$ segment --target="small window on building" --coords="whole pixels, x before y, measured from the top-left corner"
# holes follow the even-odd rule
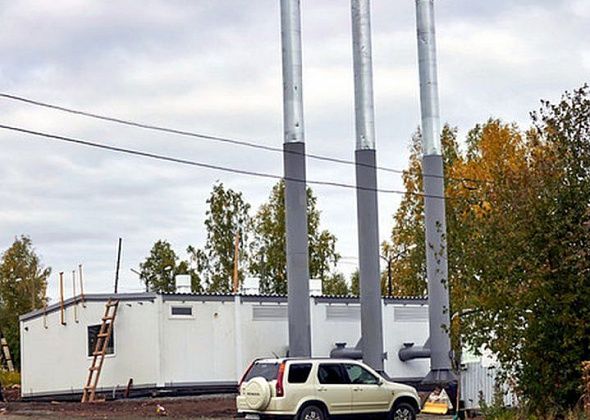
[[[171,315],[174,316],[185,316],[192,317],[192,306],[171,306]]]
[[[301,384],[307,382],[312,366],[312,364],[308,363],[299,363],[297,364],[291,364],[289,368],[288,381],[290,383],[297,384]]]
[[[101,325],[93,325],[87,327],[88,354],[89,358],[91,355],[92,357],[95,350],[97,340],[97,336],[100,331]],[[114,354],[114,345],[115,347],[114,338],[114,325],[109,338],[109,342],[105,354]]]

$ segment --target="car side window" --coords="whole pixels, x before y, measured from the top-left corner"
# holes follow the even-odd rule
[[[320,364],[318,371],[318,379],[321,384],[350,384],[348,377],[344,371],[341,364],[331,363],[333,364]]]
[[[374,375],[360,365],[352,364],[345,364],[345,368],[349,378],[351,384],[362,384],[375,385],[379,384],[379,379]]]
[[[288,379],[288,383],[298,384],[305,383],[309,376],[312,367],[312,363],[299,363],[295,364],[291,364],[289,368]]]

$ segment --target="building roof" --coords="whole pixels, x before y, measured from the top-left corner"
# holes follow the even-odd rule
[[[189,293],[167,292],[158,293],[152,292],[141,292],[143,293],[95,294],[88,294],[83,297],[80,295],[64,300],[64,308],[83,302],[105,302],[109,299],[116,299],[122,302],[139,301],[143,301],[154,302],[157,296],[162,296],[162,301],[218,301],[227,302],[235,300],[236,295],[227,293]],[[287,303],[287,295],[242,294],[238,294],[241,302],[266,302]],[[316,303],[333,303],[356,304],[360,303],[359,297],[353,296],[312,296]],[[26,321],[60,310],[61,306],[59,301],[44,308],[38,309],[24,314],[20,316],[20,321]],[[424,305],[428,303],[427,297],[385,297],[383,299],[385,304],[415,304]]]

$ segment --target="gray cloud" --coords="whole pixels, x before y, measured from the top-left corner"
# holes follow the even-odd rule
[[[201,132],[247,139],[279,147],[282,143],[280,36],[277,0],[121,1],[90,2],[79,0],[50,2],[0,0],[0,84],[3,90],[69,106]],[[29,233],[47,265],[67,272],[84,262],[89,290],[106,291],[112,286],[117,237],[124,237],[122,290],[141,288],[129,267],[137,267],[157,238],[169,239],[181,254],[188,244],[203,244],[205,200],[217,179],[242,192],[255,208],[265,200],[274,182],[181,166],[41,140],[14,133],[0,131],[0,248],[7,248],[16,234]],[[563,90],[575,88],[585,82],[590,68],[590,34],[586,29],[590,8],[585,0],[499,1],[450,0],[437,2],[442,118],[464,131],[494,115],[527,126],[529,111],[536,108],[540,98],[557,99]],[[304,56],[304,90],[308,151],[352,160],[354,141],[350,17],[347,0],[316,0],[303,2]],[[419,123],[418,89],[413,1],[373,0],[373,18],[378,159],[381,165],[400,168],[406,166],[408,141]],[[278,174],[282,171],[282,156],[96,122],[0,100],[4,123],[190,159]],[[324,225],[338,235],[341,254],[356,256],[355,191],[316,186]],[[352,183],[355,175],[352,167],[308,161],[309,178]],[[388,237],[399,195],[380,195],[380,237]],[[384,188],[403,188],[399,177],[381,172],[378,184]],[[49,293],[56,296],[55,275]],[[349,273],[354,267],[349,264],[340,267]]]

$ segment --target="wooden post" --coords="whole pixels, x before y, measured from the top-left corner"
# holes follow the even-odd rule
[[[234,260],[233,281],[233,294],[237,294],[239,290],[239,278],[238,274],[239,240],[239,229],[236,233],[235,238]]]
[[[32,278],[31,276],[31,280],[32,298],[32,306],[31,310],[34,310],[35,308],[36,301],[35,296],[35,280],[34,275]]]
[[[72,269],[72,279],[73,289],[74,309],[74,320],[77,324],[78,322],[77,305],[76,286],[76,271]]]
[[[82,268],[82,264],[79,264],[79,273],[80,289],[80,293],[82,305],[84,308],[86,307],[85,302],[83,286],[83,279]]]
[[[48,328],[47,323],[47,284],[46,282],[45,286],[43,302],[43,325],[46,330]]]
[[[63,276],[63,272],[59,272],[60,278],[60,317],[61,323],[62,325],[66,325],[65,318],[64,297],[64,291]]]

